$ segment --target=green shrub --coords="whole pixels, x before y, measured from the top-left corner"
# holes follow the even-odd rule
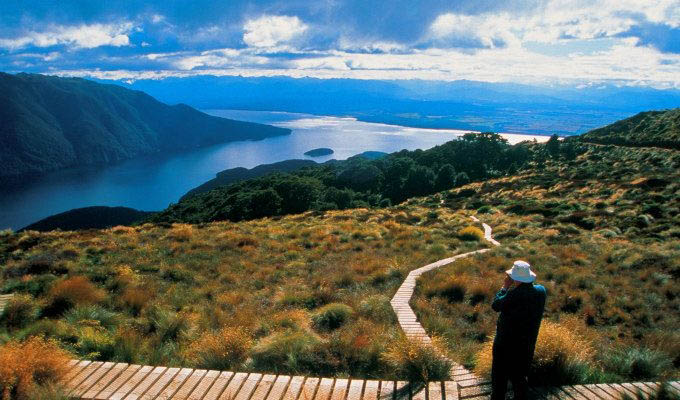
[[[246,329],[241,327],[226,327],[216,332],[210,333],[205,333],[197,340],[191,344],[187,351],[187,358],[191,364],[197,367],[202,368],[222,370],[227,369],[238,369],[246,359],[252,346],[252,341]]]
[[[484,232],[480,229],[473,226],[469,226],[462,229],[458,231],[458,238],[465,241],[479,241],[483,240],[484,236]]]
[[[401,335],[389,345],[384,356],[385,360],[391,367],[398,379],[401,379],[416,383],[421,383],[431,381],[449,380],[450,372],[452,365],[450,361],[440,355],[440,351],[436,349],[442,347],[437,338],[433,339],[434,346],[426,345]]]
[[[605,353],[603,363],[607,369],[619,375],[627,380],[642,380],[654,378],[671,369],[672,363],[666,354],[656,351],[644,348],[629,347],[627,348],[620,348],[615,351]]]
[[[68,311],[64,315],[64,319],[73,326],[77,325],[82,321],[97,321],[100,326],[109,329],[113,327],[117,324],[117,314],[97,305],[81,305],[83,306],[78,306]]]
[[[395,314],[391,306],[389,297],[382,295],[373,295],[366,298],[360,302],[358,309],[359,314],[366,318],[377,322],[386,324],[396,322]]]
[[[340,303],[332,303],[323,307],[312,315],[312,321],[315,328],[322,331],[330,331],[338,328],[347,322],[352,316],[354,312],[352,308],[347,305]]]
[[[35,300],[30,295],[14,295],[7,303],[3,312],[0,316],[0,323],[11,329],[21,328],[31,323],[37,319],[39,312],[38,306]]]
[[[318,338],[304,331],[287,330],[287,331],[276,333],[262,340],[252,349],[251,353],[252,365],[254,369],[275,372],[284,372],[292,373],[303,372],[314,369],[314,364],[318,362],[316,348],[320,342]]]
[[[150,308],[147,314],[149,325],[149,329],[150,333],[155,333],[160,342],[176,341],[180,336],[188,330],[188,321],[184,318],[171,310],[157,306],[155,306]]]

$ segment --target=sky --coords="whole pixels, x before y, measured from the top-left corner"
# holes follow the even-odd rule
[[[202,75],[315,77],[320,78],[466,80],[551,85],[591,86],[601,84],[680,89],[680,0],[531,0],[509,1],[485,0],[319,0],[216,1],[194,0],[115,1],[75,0],[46,1],[2,0],[0,4],[0,70],[13,73],[21,71],[128,81]]]

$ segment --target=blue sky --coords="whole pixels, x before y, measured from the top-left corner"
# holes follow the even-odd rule
[[[120,80],[155,79],[201,75],[318,77],[323,78],[468,80],[580,86],[607,84],[680,89],[680,0],[573,0],[541,0],[513,1],[479,0],[445,1],[389,0],[179,1],[89,1],[3,0],[0,4],[0,70],[11,72],[23,71]]]

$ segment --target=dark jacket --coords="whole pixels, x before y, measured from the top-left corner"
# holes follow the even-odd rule
[[[492,305],[493,310],[500,312],[498,319],[494,347],[495,352],[502,352],[512,357],[526,360],[526,368],[533,357],[536,342],[544,310],[547,295],[544,286],[528,283],[523,283],[511,290],[501,289],[496,295]]]

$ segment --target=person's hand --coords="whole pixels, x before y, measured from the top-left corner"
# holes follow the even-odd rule
[[[511,288],[514,283],[514,281],[510,276],[506,274],[504,283],[503,288],[507,290]]]

